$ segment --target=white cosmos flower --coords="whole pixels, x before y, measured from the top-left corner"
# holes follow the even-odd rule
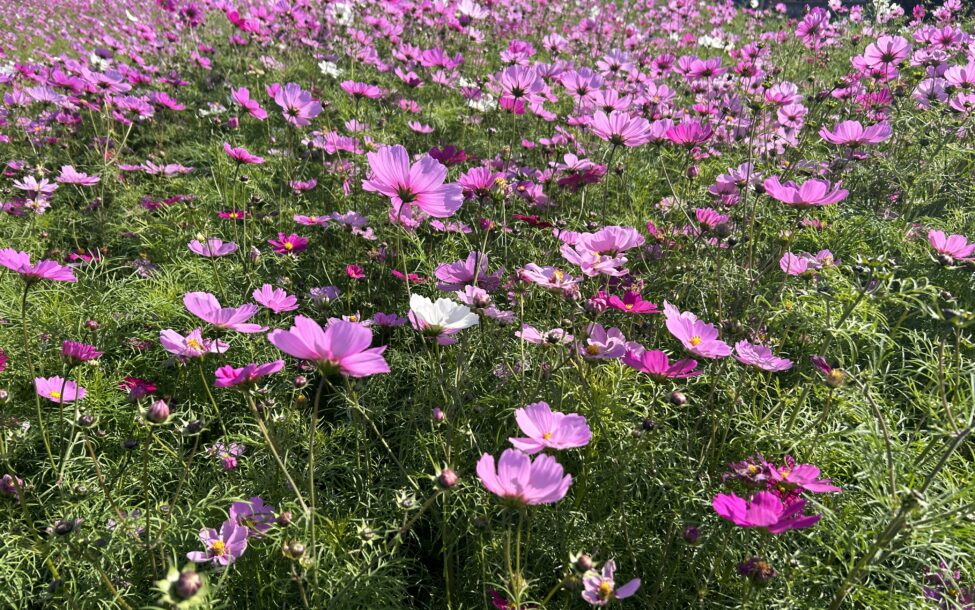
[[[441,298],[434,302],[423,296],[412,294],[410,299],[411,319],[418,330],[432,334],[452,334],[479,324],[479,318],[466,306],[446,298]]]

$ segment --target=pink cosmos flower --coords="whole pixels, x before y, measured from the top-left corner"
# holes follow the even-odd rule
[[[562,466],[551,456],[544,454],[537,456],[534,461],[526,454],[516,449],[507,449],[501,455],[496,464],[493,455],[484,453],[476,465],[477,476],[488,490],[503,499],[519,505],[554,504],[565,496],[572,481],[571,475],[565,475]]]
[[[296,358],[313,362],[320,368],[327,372],[333,372],[352,377],[365,377],[377,374],[387,373],[391,370],[382,355],[386,347],[369,348],[373,335],[371,330],[359,324],[342,320],[332,320],[324,329],[312,319],[300,315],[295,317],[294,324],[289,331],[274,329],[268,335],[268,340],[279,349]]]
[[[523,324],[520,330],[515,332],[516,336],[529,343],[540,345],[566,345],[571,343],[574,337],[561,328],[557,328],[542,332],[530,325]]]
[[[71,165],[63,165],[60,173],[56,180],[60,183],[65,184],[75,184],[81,186],[92,186],[100,182],[100,176],[91,176],[85,173],[79,172]]]
[[[626,340],[620,329],[614,327],[607,330],[601,325],[597,323],[592,323],[587,328],[588,336],[584,344],[577,345],[579,354],[588,359],[614,359],[622,357],[626,352]]]
[[[83,399],[86,394],[86,390],[71,380],[66,380],[59,376],[55,376],[48,378],[38,377],[34,379],[35,390],[38,395],[53,402],[61,404]]]
[[[863,54],[864,63],[868,67],[874,69],[889,69],[900,64],[910,56],[912,48],[908,41],[900,36],[882,36],[874,43],[868,45]]]
[[[635,147],[647,143],[650,139],[650,125],[647,120],[639,116],[635,117],[626,112],[618,111],[612,111],[608,116],[604,111],[599,111],[594,114],[590,127],[593,133],[601,139],[610,142],[614,147],[618,146]]]
[[[770,487],[777,487],[785,491],[800,489],[814,493],[842,492],[842,488],[832,485],[830,479],[819,479],[821,471],[818,467],[808,464],[795,464],[790,456],[786,456],[786,465],[779,467],[763,461],[768,473]]]
[[[619,255],[612,256],[598,253],[586,248],[582,243],[572,246],[564,243],[560,248],[560,252],[567,261],[579,267],[586,276],[593,277],[601,274],[612,277],[617,277],[628,274],[628,270],[623,267],[629,261],[625,256]]]
[[[779,497],[769,491],[759,491],[748,501],[733,494],[717,494],[712,502],[712,506],[719,516],[745,528],[762,528],[773,534],[779,534],[792,529],[801,529],[810,527],[820,521],[821,515],[806,515],[802,514],[806,501],[802,499],[796,499],[786,506]]]
[[[276,313],[294,310],[298,308],[297,303],[297,297],[293,295],[288,295],[286,291],[280,288],[275,288],[268,284],[264,284],[260,289],[256,290],[252,293],[252,298],[258,303]]]
[[[330,216],[322,216],[314,215],[310,216],[302,215],[294,215],[293,220],[297,223],[306,226],[326,226],[331,220]]]
[[[509,438],[509,442],[516,448],[530,455],[537,453],[545,449],[553,449],[557,450],[581,447],[588,444],[592,436],[585,417],[574,413],[567,414],[551,410],[550,406],[545,402],[537,402],[515,410],[515,417],[520,429],[528,438]]]
[[[171,329],[165,329],[160,332],[160,343],[165,350],[182,360],[201,357],[211,353],[225,353],[229,348],[229,344],[219,340],[206,339],[202,337],[202,329],[196,328],[185,336]]]
[[[596,253],[614,255],[640,246],[645,243],[645,238],[636,228],[625,226],[606,226],[593,233],[580,233],[576,235],[575,241],[569,245],[579,246]],[[570,232],[563,231],[560,235],[560,240],[568,242],[561,237]]]
[[[603,566],[601,573],[591,570],[584,575],[583,580],[584,589],[581,595],[585,601],[596,606],[604,606],[614,599],[622,599],[632,596],[639,588],[642,581],[638,578],[633,579],[622,586],[616,587],[614,576],[616,567],[614,560],[609,560]]]
[[[306,126],[310,124],[310,120],[319,115],[323,109],[321,103],[313,99],[310,93],[304,90],[295,83],[287,83],[284,87],[278,86],[273,95],[274,101],[282,110],[282,114],[287,121],[296,126]]]
[[[268,116],[267,111],[255,99],[251,98],[249,90],[245,87],[237,89],[231,89],[231,97],[235,103],[239,104],[243,108],[252,116],[259,120],[265,120]]]
[[[5,248],[0,251],[0,265],[12,270],[21,275],[25,282],[30,283],[43,279],[54,281],[75,282],[78,280],[71,269],[52,260],[41,260],[32,265],[30,261],[30,254],[10,248]]]
[[[519,273],[519,277],[524,281],[536,284],[548,289],[566,292],[574,290],[582,278],[576,278],[567,274],[556,268],[551,266],[541,267],[533,263],[528,263]]]
[[[666,139],[676,144],[686,146],[695,146],[708,141],[714,133],[713,128],[709,125],[703,124],[696,120],[683,122],[669,128],[665,133]]]
[[[205,551],[195,551],[187,553],[186,558],[195,563],[212,563],[218,567],[225,567],[231,564],[244,553],[247,547],[248,528],[239,525],[233,520],[229,519],[222,524],[220,531],[206,528],[200,530],[199,537],[205,548]]]
[[[503,268],[492,274],[488,273],[488,256],[479,252],[471,251],[466,259],[438,266],[434,274],[440,281],[437,285],[438,289],[448,292],[462,290],[465,286],[475,285],[489,292],[499,289]]]
[[[637,314],[654,314],[659,313],[658,306],[654,303],[644,300],[638,292],[627,291],[624,295],[622,299],[618,296],[614,295],[610,296],[607,302],[609,307],[628,313]]]
[[[249,530],[249,534],[259,536],[267,532],[276,523],[275,508],[267,504],[258,496],[253,496],[249,500],[233,502],[229,510],[229,520]]]
[[[846,120],[839,123],[831,131],[824,127],[819,131],[819,135],[826,141],[835,145],[852,146],[860,146],[866,144],[878,144],[890,138],[892,131],[890,124],[885,121],[865,128],[859,121]]]
[[[707,358],[722,358],[731,354],[731,347],[724,342],[718,339],[718,330],[714,325],[701,321],[692,312],[681,312],[675,307],[665,300],[664,307],[667,328],[675,338],[681,341],[686,349],[696,355]]]
[[[447,168],[427,154],[411,165],[408,152],[402,145],[384,146],[374,153],[366,154],[373,174],[369,179],[363,181],[362,186],[366,191],[377,192],[390,198],[393,206],[393,214],[399,215],[404,205],[419,207],[427,215],[438,218],[451,217],[463,204],[463,188],[456,184],[444,184],[447,174]]]
[[[799,185],[792,181],[782,184],[776,175],[764,181],[764,186],[769,196],[790,206],[802,209],[807,208],[824,206],[834,204],[846,198],[850,192],[839,187],[839,182],[834,187],[828,180],[810,179]]]
[[[383,93],[382,89],[375,85],[349,80],[341,82],[340,86],[345,92],[354,97],[373,99],[377,99],[382,97]]]
[[[938,253],[948,258],[949,261],[960,260],[964,261],[969,260],[975,249],[975,243],[969,243],[965,236],[954,234],[946,237],[944,232],[931,229],[928,233],[928,240],[931,247]]]
[[[223,142],[223,149],[226,154],[239,163],[246,164],[262,164],[266,161],[264,158],[251,153],[242,147],[233,147],[227,142]]]
[[[215,371],[215,387],[222,388],[232,387],[240,385],[250,385],[260,378],[278,372],[284,367],[284,360],[277,360],[263,364],[258,364],[250,363],[241,368],[235,368],[230,365],[226,365],[219,368]]]
[[[796,254],[787,251],[780,260],[779,265],[783,272],[789,275],[798,276],[811,271],[820,269],[834,265],[833,254],[828,250],[824,249],[814,255],[804,252]]]
[[[622,361],[626,365],[640,372],[647,374],[656,381],[662,381],[666,379],[680,379],[694,377],[700,375],[704,371],[696,370],[697,361],[692,359],[685,359],[677,360],[671,363],[667,354],[660,350],[628,350]]]
[[[225,242],[219,238],[214,237],[206,240],[205,244],[195,239],[187,244],[189,249],[196,254],[206,257],[218,257],[225,256],[234,252],[239,248],[234,242]]]
[[[752,366],[764,370],[772,372],[778,372],[788,370],[793,366],[793,362],[787,359],[774,356],[769,348],[764,346],[751,344],[746,340],[741,340],[735,344],[736,359],[744,364]]]
[[[279,231],[277,240],[267,240],[276,254],[283,255],[296,254],[305,250],[308,244],[308,239],[293,233],[288,235]]]
[[[61,357],[70,364],[77,364],[94,360],[104,354],[95,347],[95,346],[78,342],[66,340],[62,342]]]
[[[184,295],[183,302],[189,312],[217,328],[245,333],[253,333],[266,331],[266,327],[256,324],[249,324],[245,322],[257,313],[259,307],[248,303],[236,308],[229,307],[223,308],[213,294],[204,292],[191,292]]]

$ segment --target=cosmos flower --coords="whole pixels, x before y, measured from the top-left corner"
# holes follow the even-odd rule
[[[278,85],[274,90],[272,96],[276,104],[281,108],[283,117],[290,123],[300,127],[309,125],[311,120],[319,115],[323,109],[321,103],[312,98],[311,94],[295,83],[288,83],[282,87]]]
[[[231,564],[244,553],[247,547],[248,528],[238,525],[236,521],[229,519],[222,524],[220,531],[206,528],[200,530],[199,537],[204,546],[205,551],[194,551],[187,553],[186,558],[195,563],[213,563],[217,568],[222,568]]]
[[[786,505],[776,495],[767,491],[759,491],[748,501],[732,493],[716,495],[712,502],[712,506],[719,516],[745,528],[762,528],[773,534],[779,534],[792,529],[801,529],[810,527],[820,521],[821,515],[803,515],[806,500],[799,498]]]
[[[278,372],[284,367],[284,360],[276,360],[271,362],[263,364],[248,364],[241,368],[235,368],[230,365],[225,365],[219,368],[215,372],[215,387],[222,388],[233,387],[241,385],[250,385],[260,378]]]
[[[280,313],[297,309],[297,297],[293,295],[289,295],[286,291],[280,288],[274,288],[269,284],[265,284],[259,289],[255,290],[252,294],[252,298],[258,303],[269,309],[275,313]]]
[[[889,123],[884,121],[865,128],[860,122],[851,120],[839,122],[831,131],[824,127],[819,131],[819,135],[826,141],[834,145],[851,146],[860,146],[866,144],[878,144],[890,138],[892,134],[892,129]]]
[[[601,324],[591,323],[587,328],[587,337],[584,344],[578,344],[578,353],[586,359],[614,359],[622,357],[626,352],[626,340],[619,328],[614,327],[607,330]]]
[[[646,374],[658,382],[667,379],[680,379],[694,377],[699,375],[703,372],[696,369],[697,361],[690,359],[681,359],[671,363],[666,353],[660,350],[628,350],[621,362],[638,371]]]
[[[63,165],[60,173],[56,180],[60,183],[65,184],[74,184],[80,186],[92,186],[100,182],[100,176],[92,176],[78,171],[71,165]]]
[[[32,265],[30,261],[30,254],[10,248],[0,249],[0,265],[12,270],[21,275],[25,282],[30,283],[44,279],[53,281],[76,282],[77,279],[71,269],[52,260],[41,260]]]
[[[202,337],[202,329],[196,328],[185,336],[171,329],[165,329],[160,332],[160,343],[164,349],[182,360],[201,357],[211,353],[224,353],[229,349],[229,345],[223,341],[207,339]]]
[[[561,328],[556,328],[542,332],[530,325],[524,324],[519,331],[514,332],[516,336],[529,343],[540,345],[566,345],[571,343],[574,337]]]
[[[231,89],[231,99],[247,111],[250,115],[259,120],[265,120],[268,116],[267,111],[254,99],[250,95],[249,90],[245,87],[241,87],[237,89]]]
[[[426,214],[436,218],[450,217],[459,210],[463,202],[463,188],[456,184],[444,184],[447,174],[447,168],[427,154],[411,165],[408,151],[402,146],[382,146],[377,152],[366,154],[372,174],[369,179],[363,181],[362,186],[367,191],[379,193],[390,198],[393,208],[392,215],[404,214],[403,206],[416,206]]]
[[[369,348],[372,342],[373,334],[371,330],[359,324],[342,320],[333,320],[323,329],[315,320],[299,315],[295,317],[294,324],[288,331],[277,329],[271,331],[267,337],[272,344],[282,351],[296,358],[312,362],[327,373],[336,373],[350,377],[365,377],[377,374],[387,373],[391,370],[382,355],[386,347]]]
[[[614,146],[636,147],[646,143],[650,140],[650,125],[647,120],[639,116],[635,117],[626,112],[618,111],[612,111],[608,115],[602,111],[597,111],[593,116],[590,128],[595,135],[601,139],[609,142]]]
[[[692,312],[680,312],[676,307],[665,301],[664,308],[667,329],[676,338],[681,341],[685,348],[693,354],[706,358],[722,358],[731,354],[731,347],[724,342],[718,339],[718,331],[716,327],[700,320]]]
[[[746,340],[741,340],[735,344],[735,358],[740,362],[764,370],[772,372],[776,372],[788,370],[793,366],[793,362],[787,359],[774,356],[769,348],[764,346],[751,344]]]
[[[233,502],[229,510],[229,520],[234,522],[239,526],[247,528],[250,535],[258,536],[267,532],[276,523],[274,507],[267,504],[258,496],[253,496],[249,500]]]
[[[763,184],[769,196],[789,206],[801,209],[831,205],[843,200],[848,196],[849,192],[845,189],[840,188],[838,183],[834,186],[829,181],[816,179],[809,179],[800,185],[792,181],[782,184],[777,175],[765,180]]]
[[[472,251],[466,259],[438,266],[434,274],[440,281],[437,285],[438,289],[450,292],[460,290],[469,285],[474,285],[489,292],[497,290],[500,285],[503,268],[492,274],[488,273],[488,256],[479,252]]]
[[[308,243],[308,239],[293,233],[287,235],[279,231],[277,240],[272,239],[266,241],[271,245],[274,252],[279,255],[293,255],[304,251],[307,247]]]
[[[522,451],[515,449],[507,449],[501,455],[496,464],[493,455],[484,453],[477,463],[476,470],[479,479],[488,490],[506,501],[520,506],[556,503],[565,496],[572,481],[571,475],[565,475],[562,466],[551,456],[544,454],[538,455],[534,460]]]
[[[440,339],[446,337],[440,344],[448,344],[453,342],[445,339],[450,335],[456,334],[462,330],[479,324],[479,319],[477,315],[471,312],[470,308],[445,298],[441,298],[434,301],[420,295],[411,294],[409,318],[415,328],[426,335]]]
[[[608,298],[607,306],[627,313],[638,314],[654,314],[659,313],[658,306],[654,303],[644,300],[638,292],[627,291],[624,295],[622,299],[617,295],[613,295]]]
[[[61,357],[67,362],[71,364],[77,364],[97,359],[103,354],[95,346],[67,340],[62,343]]]
[[[221,238],[213,237],[207,239],[205,243],[202,243],[198,240],[194,239],[187,244],[189,250],[203,257],[222,257],[237,251],[238,247],[234,242],[224,242]]]
[[[266,327],[256,324],[245,322],[257,313],[258,307],[252,304],[246,303],[237,308],[227,307],[222,307],[217,299],[213,294],[204,292],[191,292],[184,295],[183,302],[189,312],[219,329],[232,330],[243,333],[253,333],[266,331]]]
[[[617,587],[614,580],[616,566],[614,560],[609,560],[603,566],[601,573],[592,569],[583,576],[583,588],[582,594],[583,599],[592,605],[601,606],[608,604],[611,600],[622,599],[632,596],[639,588],[642,581],[638,578],[633,579],[621,586]]]
[[[515,448],[532,455],[546,449],[558,450],[581,447],[588,444],[592,436],[585,417],[574,413],[567,414],[552,410],[546,402],[537,402],[515,410],[515,417],[520,429],[527,437],[508,439]]]
[[[961,261],[966,261],[970,259],[975,249],[975,243],[969,243],[966,237],[962,235],[954,234],[946,237],[944,232],[936,230],[930,230],[928,233],[928,241],[931,247],[939,254],[947,258],[948,262]]]
[[[38,377],[34,379],[34,384],[36,392],[39,396],[56,403],[62,404],[83,399],[86,394],[86,390],[71,380],[66,380],[59,376],[47,378]]]
[[[262,164],[266,161],[264,158],[251,153],[243,147],[233,147],[227,142],[223,142],[223,151],[232,159],[241,164]]]

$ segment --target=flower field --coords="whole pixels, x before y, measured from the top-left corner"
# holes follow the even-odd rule
[[[0,0],[0,528],[0,606],[15,608],[577,609],[606,605],[623,608],[872,609],[975,608],[975,242],[975,19],[961,0],[905,10],[884,0],[803,9],[711,0],[154,0]]]

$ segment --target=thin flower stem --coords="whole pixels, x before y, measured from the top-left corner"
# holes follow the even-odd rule
[[[30,349],[29,332],[29,324],[27,314],[28,293],[31,283],[26,281],[24,288],[21,301],[22,339],[25,359],[27,360],[29,376],[32,384],[36,377],[32,353]],[[49,461],[52,469],[52,473],[57,472],[57,468],[54,459],[50,441],[43,416],[41,402],[39,394],[35,391],[34,393],[35,397],[36,413],[41,432],[42,438]]]
[[[309,507],[305,502],[298,486],[289,473],[271,437],[267,427],[257,408],[256,404],[252,395],[248,392],[247,397],[249,406],[253,415],[275,461],[292,490],[296,496],[297,501],[306,514],[309,512]]]
[[[204,372],[202,358],[197,358],[200,379],[208,397],[210,402],[214,409],[216,416],[216,418],[223,432],[224,436],[228,436],[228,433],[217,403],[211,391]]]
[[[310,555],[314,561],[317,557],[316,545],[317,539],[315,528],[316,494],[315,483],[315,442],[317,433],[319,406],[322,390],[327,380],[323,373],[319,382],[315,395],[309,423],[309,470],[308,481],[310,505],[306,511],[308,527],[310,531]],[[315,569],[316,586],[319,571]]]

